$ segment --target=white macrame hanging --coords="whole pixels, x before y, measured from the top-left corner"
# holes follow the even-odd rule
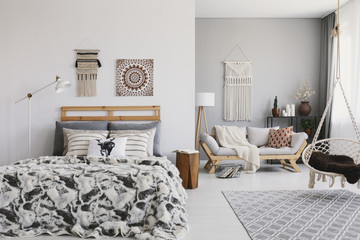
[[[225,73],[224,96],[224,121],[251,121],[252,117],[252,64],[249,60],[244,52],[238,44],[227,59],[229,59],[235,50],[240,49],[245,56],[247,61],[225,61]]]
[[[102,66],[98,58],[98,54],[100,50],[96,49],[75,49],[77,54],[77,58],[75,66],[78,69],[76,70],[78,83],[78,97],[89,96],[97,96],[97,87],[96,87],[98,68]]]

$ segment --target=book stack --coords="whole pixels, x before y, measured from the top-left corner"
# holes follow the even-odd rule
[[[240,175],[240,170],[242,166],[241,165],[229,164],[224,164],[218,166],[215,172],[215,175],[220,178],[228,178],[239,177]]]
[[[172,152],[177,152],[186,154],[190,154],[199,153],[199,151],[198,150],[190,149],[183,149],[179,150],[176,150]]]

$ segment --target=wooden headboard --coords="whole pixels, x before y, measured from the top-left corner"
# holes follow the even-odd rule
[[[160,106],[62,106],[61,109],[61,121],[119,121],[160,121]],[[138,111],[140,112],[145,111],[149,111],[154,113],[154,115],[136,116],[117,116],[119,115],[114,116],[114,111]],[[94,115],[90,116],[67,116],[67,111],[74,112],[85,112],[90,111],[107,112],[107,116],[98,116]]]

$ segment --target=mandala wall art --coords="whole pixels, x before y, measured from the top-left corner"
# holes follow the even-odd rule
[[[116,66],[116,96],[153,96],[153,88],[154,76],[153,72],[154,66],[154,59],[117,59]]]

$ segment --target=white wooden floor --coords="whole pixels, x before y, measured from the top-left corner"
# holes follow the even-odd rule
[[[201,239],[212,240],[245,240],[250,239],[248,235],[222,194],[222,190],[286,190],[307,189],[308,180],[309,178],[307,168],[302,164],[298,164],[302,171],[301,173],[294,173],[280,167],[280,164],[268,164],[263,160],[261,168],[256,174],[249,174],[241,173],[240,178],[226,179],[219,179],[213,174],[209,175],[202,167],[206,161],[201,161],[201,166],[199,174],[199,188],[187,191],[188,195],[187,205],[187,209],[189,217],[190,231],[186,239],[189,240],[197,240]],[[66,236],[60,237],[40,236],[35,238],[26,238],[34,240],[46,240],[44,239],[61,240],[80,239]],[[316,182],[315,189],[328,189],[328,183]],[[346,189],[356,192],[360,194],[360,190],[357,189],[355,185],[346,184]],[[338,178],[333,188],[341,188]],[[115,238],[119,240],[125,238]]]

